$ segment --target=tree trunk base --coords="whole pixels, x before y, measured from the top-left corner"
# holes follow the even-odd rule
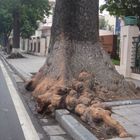
[[[34,76],[32,80],[27,83],[26,89],[34,91],[32,93],[36,100],[38,104],[37,108],[38,112],[54,112],[54,110],[59,109],[65,108],[72,112],[77,113],[81,119],[90,124],[96,119],[100,119],[106,124],[116,129],[120,137],[127,137],[128,135],[125,129],[115,120],[111,116],[111,112],[99,104],[105,101],[109,101],[118,99],[135,98],[137,97],[138,93],[134,85],[125,81],[124,77],[119,74],[115,69],[110,60],[108,56],[102,48],[100,43],[93,44],[90,42],[77,42],[63,39],[65,40],[61,41],[63,40],[54,43],[52,47],[49,51],[45,65],[41,68],[39,72]]]
[[[29,82],[26,86],[27,89],[31,89],[33,83],[35,87],[36,87],[32,93],[38,103],[37,110],[39,113],[46,112],[54,112],[54,110],[59,109],[65,108],[69,110],[70,111],[74,112],[79,115],[81,119],[85,122],[89,124],[93,124],[93,122],[97,120],[101,120],[107,125],[112,128],[116,129],[120,137],[128,137],[129,135],[120,123],[111,117],[111,111],[106,108],[107,107],[101,105],[100,103],[102,102],[101,98],[97,96],[100,94],[99,91],[100,86],[98,82],[91,83],[90,79],[94,76],[86,72],[81,72],[79,75],[78,80],[73,80],[71,86],[67,86],[65,85],[63,80],[56,80],[49,78],[45,78],[38,83],[37,82],[36,84],[34,80]],[[110,92],[104,89],[103,95],[107,93],[105,92]],[[39,74],[36,76],[40,76]]]
[[[21,53],[12,53],[6,58],[8,59],[12,59],[25,58]]]

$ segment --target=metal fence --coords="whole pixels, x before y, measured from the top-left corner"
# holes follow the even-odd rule
[[[131,68],[133,73],[137,73],[140,74],[140,36],[136,37],[133,37],[133,43],[132,41],[133,46],[132,51],[132,67]]]

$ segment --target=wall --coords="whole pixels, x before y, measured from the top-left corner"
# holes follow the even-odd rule
[[[134,47],[132,43],[133,41],[133,37],[135,37],[139,36],[139,30],[137,26],[124,26],[124,24],[121,28],[120,46],[121,50],[120,61],[120,66],[115,68],[117,69],[117,71],[121,74],[125,76],[123,77],[135,79],[138,80],[140,80],[140,74],[132,73],[131,67],[133,66],[132,61],[132,48]]]
[[[111,56],[113,58],[119,57],[117,55],[117,36],[115,35],[103,35],[105,36],[100,36],[100,42],[102,43],[103,47],[107,53],[108,52]]]

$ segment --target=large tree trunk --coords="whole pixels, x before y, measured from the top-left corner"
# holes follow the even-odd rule
[[[10,50],[9,37],[6,32],[5,34],[4,32],[3,37],[4,35],[3,39],[4,37],[3,41],[4,51],[8,54],[10,54],[11,50]]]
[[[99,107],[93,107],[94,104],[101,101],[106,101],[109,99],[125,97],[134,97],[136,92],[133,86],[124,81],[124,77],[118,74],[111,62],[109,57],[102,48],[101,44],[99,42],[98,17],[98,0],[56,0],[56,4],[51,35],[51,39],[47,57],[46,62],[34,78],[27,84],[26,88],[30,90],[34,90],[33,95],[37,99],[39,110],[40,111],[44,110],[53,111],[57,108],[66,108],[79,114],[83,120],[92,122],[94,118],[101,119],[106,123],[112,127],[115,127],[118,131],[121,137],[127,136],[127,134],[123,128],[115,121],[110,117],[110,113]],[[85,115],[88,118],[92,118],[92,119],[85,119]],[[96,110],[97,114],[93,112]]]
[[[3,45],[6,49],[6,47],[8,43],[8,37],[6,33],[4,33],[3,36]]]
[[[9,59],[13,58],[11,59],[16,58],[23,58],[23,57],[20,53],[20,13],[18,8],[16,8],[13,12],[13,43],[12,52],[8,57]]]
[[[7,51],[8,37],[6,33],[5,32],[3,35],[3,43],[4,51]]]
[[[13,48],[18,49],[19,49],[20,45],[20,16],[18,8],[17,10],[14,10],[13,13]]]

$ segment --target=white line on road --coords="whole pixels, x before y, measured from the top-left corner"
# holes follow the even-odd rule
[[[39,137],[35,129],[27,112],[23,104],[21,98],[20,100],[20,96],[19,96],[17,91],[14,86],[12,81],[8,74],[8,73],[5,67],[4,66],[3,62],[0,59],[0,65],[6,81],[9,91],[15,107],[16,111],[18,115],[19,120],[24,134],[26,140],[39,140]]]

